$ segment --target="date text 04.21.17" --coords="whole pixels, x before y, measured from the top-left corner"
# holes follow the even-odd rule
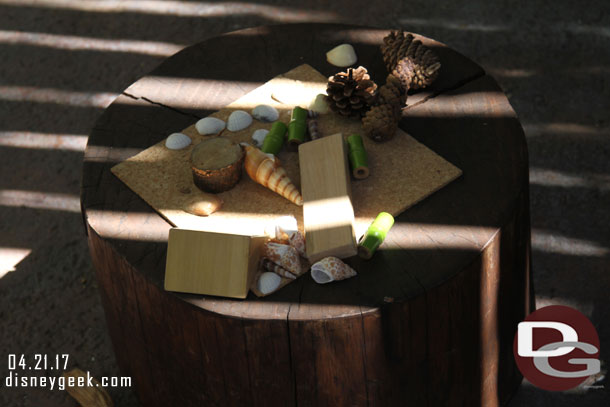
[[[67,354],[58,354],[49,356],[45,354],[36,354],[29,356],[22,354],[8,354],[8,371],[20,370],[39,370],[43,371],[50,370],[66,370],[68,365],[69,355]]]

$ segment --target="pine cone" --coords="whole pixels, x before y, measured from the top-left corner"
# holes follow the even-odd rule
[[[390,74],[387,78],[386,83],[379,90],[378,104],[370,109],[362,120],[365,134],[372,139],[379,142],[386,141],[392,138],[396,133],[401,116],[402,108],[405,102],[406,94],[399,79]]]
[[[406,89],[416,89],[425,87],[431,84],[436,78],[441,65],[435,53],[422,44],[420,40],[415,40],[412,34],[406,34],[402,31],[393,31],[383,39],[384,43],[381,47],[384,61],[389,72],[393,74],[400,79]]]
[[[377,94],[377,85],[371,80],[366,68],[361,66],[356,69],[350,69],[346,72],[340,72],[329,78],[327,88],[327,94],[326,99],[331,109],[345,116],[363,116],[375,102]]]
[[[398,127],[398,120],[396,120],[395,110],[391,105],[383,104],[371,108],[362,120],[364,130],[366,135],[375,141],[379,142],[386,141],[392,138],[396,132]]]

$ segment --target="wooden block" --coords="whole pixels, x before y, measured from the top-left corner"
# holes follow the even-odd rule
[[[264,243],[268,238],[264,236],[249,236],[209,232],[172,228],[169,233],[169,237],[165,278],[165,289],[171,291],[239,298],[246,298],[256,272],[261,251]]]
[[[354,214],[351,198],[350,178],[347,160],[347,149],[341,133],[299,145],[299,160],[303,201],[303,218],[306,241],[306,250],[308,259],[313,262],[328,256],[343,258],[355,255],[357,251],[354,227]]]

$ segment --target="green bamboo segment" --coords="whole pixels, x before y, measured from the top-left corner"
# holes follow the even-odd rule
[[[362,137],[357,134],[352,134],[346,139],[349,146],[349,151],[348,155],[354,177],[357,179],[364,179],[368,177],[370,172],[368,166],[368,159],[366,151],[364,147]]]
[[[266,153],[270,153],[275,155],[279,153],[281,149],[285,139],[285,135],[287,131],[287,127],[284,123],[280,121],[273,122],[273,124],[269,132],[266,136],[263,142],[262,151]]]
[[[364,259],[370,259],[376,250],[383,242],[394,223],[394,219],[392,215],[386,212],[381,212],[371,224],[361,240],[358,247],[358,256]]]
[[[305,136],[307,128],[306,120],[307,118],[307,110],[303,109],[297,106],[293,110],[291,115],[291,119],[288,127],[288,143],[291,144],[296,145],[300,144],[305,141]]]

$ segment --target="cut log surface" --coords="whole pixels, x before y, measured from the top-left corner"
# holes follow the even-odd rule
[[[400,128],[464,171],[462,177],[398,216],[383,245],[369,262],[355,257],[348,262],[359,272],[356,278],[319,286],[307,275],[269,297],[239,300],[165,292],[163,286],[169,224],[109,171],[112,166],[229,103],[273,77],[305,62],[328,76],[338,71],[326,62],[325,53],[339,43],[354,44],[359,60],[379,83],[387,76],[378,46],[389,30],[329,24],[299,24],[252,28],[213,38],[182,50],[128,88],[102,115],[91,132],[84,160],[81,204],[110,335],[122,374],[131,376],[142,405],[269,406],[389,406],[502,405],[522,380],[511,356],[515,329],[532,307],[530,291],[530,241],[527,149],[521,125],[501,89],[478,65],[437,41],[418,37],[438,53],[442,66],[439,78],[430,89],[410,96]]]

